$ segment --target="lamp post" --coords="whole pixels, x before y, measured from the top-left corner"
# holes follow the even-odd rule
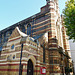
[[[22,75],[22,71],[23,65],[21,63],[22,56],[23,46],[23,42],[21,45],[21,52],[20,59],[19,70],[19,75]]]

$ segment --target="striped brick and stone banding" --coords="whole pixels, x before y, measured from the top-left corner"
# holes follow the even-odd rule
[[[31,70],[28,69],[29,62],[28,64],[29,60],[32,64],[33,70],[33,75],[42,75],[40,71],[42,67],[46,68],[46,75],[61,75],[66,74],[65,68],[70,67],[72,64],[70,50],[69,46],[68,37],[66,34],[66,30],[63,24],[63,17],[60,16],[58,4],[58,0],[46,0],[47,4],[46,5],[42,7],[40,12],[20,22],[13,25],[8,28],[1,31],[0,32],[0,38],[2,38],[0,45],[0,46],[2,49],[2,51],[0,51],[0,75],[19,75],[20,65],[22,69],[22,75],[28,75],[27,72]],[[5,38],[5,34],[8,41],[3,42],[4,37]],[[23,44],[23,49],[22,47]],[[20,64],[21,61],[21,66]]]

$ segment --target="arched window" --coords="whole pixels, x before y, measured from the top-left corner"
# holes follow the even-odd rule
[[[22,26],[22,32],[25,33],[25,31],[26,31],[24,26]]]
[[[31,35],[31,24],[28,24],[27,27],[27,35]]]
[[[0,51],[2,51],[2,48],[4,47],[0,46]]]
[[[12,55],[8,55],[7,58],[7,60],[12,60]]]
[[[11,36],[10,35],[10,31],[7,31],[6,34],[7,37]]]
[[[0,40],[0,44],[2,40],[2,39],[1,37]]]
[[[14,49],[14,45],[13,46],[12,44],[11,49]]]
[[[25,33],[25,28],[22,28],[22,32]]]

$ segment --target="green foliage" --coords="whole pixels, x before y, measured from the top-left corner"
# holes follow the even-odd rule
[[[75,42],[75,0],[69,0],[66,2],[65,9],[63,11],[64,19],[64,23],[66,24],[64,24],[67,29],[67,34],[69,37],[69,39],[73,39]]]

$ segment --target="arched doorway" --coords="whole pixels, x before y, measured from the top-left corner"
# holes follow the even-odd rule
[[[33,75],[33,64],[31,60],[29,58],[27,66],[27,75]]]

